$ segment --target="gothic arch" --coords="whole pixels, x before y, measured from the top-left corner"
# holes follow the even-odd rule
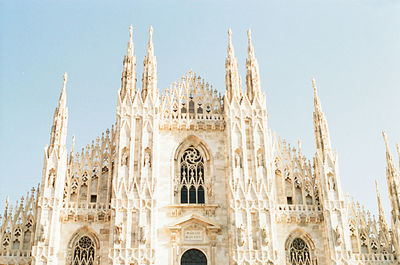
[[[314,243],[310,235],[302,229],[298,228],[293,231],[288,237],[285,242],[285,246],[286,260],[288,265],[296,265],[298,264],[290,262],[292,243],[296,241],[295,240],[304,242],[306,245],[307,250],[309,254],[310,262],[308,263],[302,263],[300,264],[308,265],[312,265],[317,264],[317,259],[315,254],[316,248]]]
[[[190,135],[183,140],[176,149],[174,156],[174,160],[177,161],[182,153],[190,146],[192,145],[201,152],[201,153],[204,157],[206,161],[210,161],[212,159],[211,154],[208,147],[199,137],[192,135]]]
[[[94,258],[93,265],[97,265],[100,264],[99,258],[100,248],[100,241],[97,235],[93,230],[86,226],[81,228],[73,234],[67,245],[67,260],[66,264],[69,265],[75,265],[73,264],[74,254],[75,248],[78,243],[80,239],[88,237],[87,238],[93,243],[94,251]]]
[[[175,150],[173,162],[174,166],[173,175],[174,175],[173,188],[174,191],[173,198],[174,203],[208,203],[212,198],[213,181],[212,158],[210,150],[206,144],[199,138],[193,135],[190,135],[181,142]],[[202,176],[202,180],[195,182],[198,184],[192,185],[183,185],[182,182],[181,169],[182,158],[185,154],[191,148],[196,151],[201,158]],[[191,201],[189,195],[196,191],[196,202]],[[188,193],[188,201],[182,200],[183,196],[181,193]]]

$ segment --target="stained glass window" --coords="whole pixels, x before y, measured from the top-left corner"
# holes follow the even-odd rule
[[[180,180],[179,187],[181,198],[181,203],[188,203],[192,204],[201,203],[205,203],[204,182],[204,160],[200,153],[194,146],[191,146],[185,150],[180,160]]]
[[[295,238],[297,239],[294,239],[290,246],[289,253],[289,258],[290,264],[295,265],[312,265],[311,261],[310,250],[308,246],[305,241],[300,238]]]
[[[72,265],[93,265],[94,263],[95,253],[95,249],[93,241],[87,236],[82,236],[79,240],[75,245],[74,249]]]

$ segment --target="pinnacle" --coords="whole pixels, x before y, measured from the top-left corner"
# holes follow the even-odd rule
[[[228,57],[234,57],[234,51],[232,41],[232,33],[231,29],[228,29]]]
[[[251,33],[251,29],[249,29],[247,30],[248,42],[248,55],[249,59],[252,58],[254,58],[254,49],[252,43]]]
[[[133,42],[133,27],[131,24],[129,27],[129,40],[127,50],[127,56],[133,56],[133,49],[134,51]]]
[[[388,153],[390,149],[389,148],[388,140],[387,139],[387,135],[385,131],[382,131],[382,133],[384,140],[386,148],[386,150]]]
[[[66,104],[66,85],[68,77],[68,75],[66,71],[63,75],[63,87],[60,95],[59,102],[59,107],[60,107],[64,108]]]

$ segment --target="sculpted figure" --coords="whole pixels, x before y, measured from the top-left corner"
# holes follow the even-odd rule
[[[240,154],[236,153],[235,156],[235,168],[240,168],[242,167],[241,163],[241,159]]]
[[[120,225],[115,226],[115,232],[114,236],[115,240],[115,243],[120,244],[122,241],[122,224],[118,224]]]
[[[243,246],[245,242],[245,230],[242,224],[238,229],[237,227],[238,242],[239,246]]]
[[[139,239],[141,244],[146,244],[147,240],[147,228],[143,226],[142,225],[139,229],[139,237],[140,235]]]
[[[151,165],[151,160],[149,152],[147,152],[145,153],[144,162],[144,167],[149,167],[150,169]]]
[[[339,226],[337,226],[335,230],[336,242],[336,243],[339,247],[342,243],[342,237],[341,232]]]
[[[268,246],[269,242],[268,235],[268,229],[266,228],[264,228],[261,230],[262,234],[262,240],[264,245],[267,246]]]

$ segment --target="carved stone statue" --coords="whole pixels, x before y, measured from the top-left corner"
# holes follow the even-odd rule
[[[337,226],[334,232],[335,232],[336,239],[336,243],[339,247],[342,243],[342,238],[341,231],[339,227],[340,226]]]
[[[262,153],[259,153],[257,156],[257,166],[259,167],[263,167],[264,161]]]
[[[116,225],[115,228],[114,240],[116,244],[120,244],[122,241],[122,224],[118,224],[120,225]]]
[[[236,153],[235,156],[235,168],[242,168],[242,165],[241,158],[240,154]]]
[[[269,244],[268,230],[266,227],[261,229],[262,237],[262,243],[266,246],[270,245]]]
[[[147,168],[145,167],[151,168],[151,161],[150,154],[149,152],[145,152],[144,163],[144,167]]]
[[[123,152],[121,156],[121,165],[124,166],[124,165],[127,166],[129,161],[129,158],[128,151],[125,147],[123,150]]]
[[[141,244],[146,244],[147,240],[147,227],[143,226],[142,225],[139,229],[139,239]]]
[[[243,246],[245,242],[245,229],[243,225],[241,225],[241,226],[237,228],[237,230],[238,242],[239,246]]]

